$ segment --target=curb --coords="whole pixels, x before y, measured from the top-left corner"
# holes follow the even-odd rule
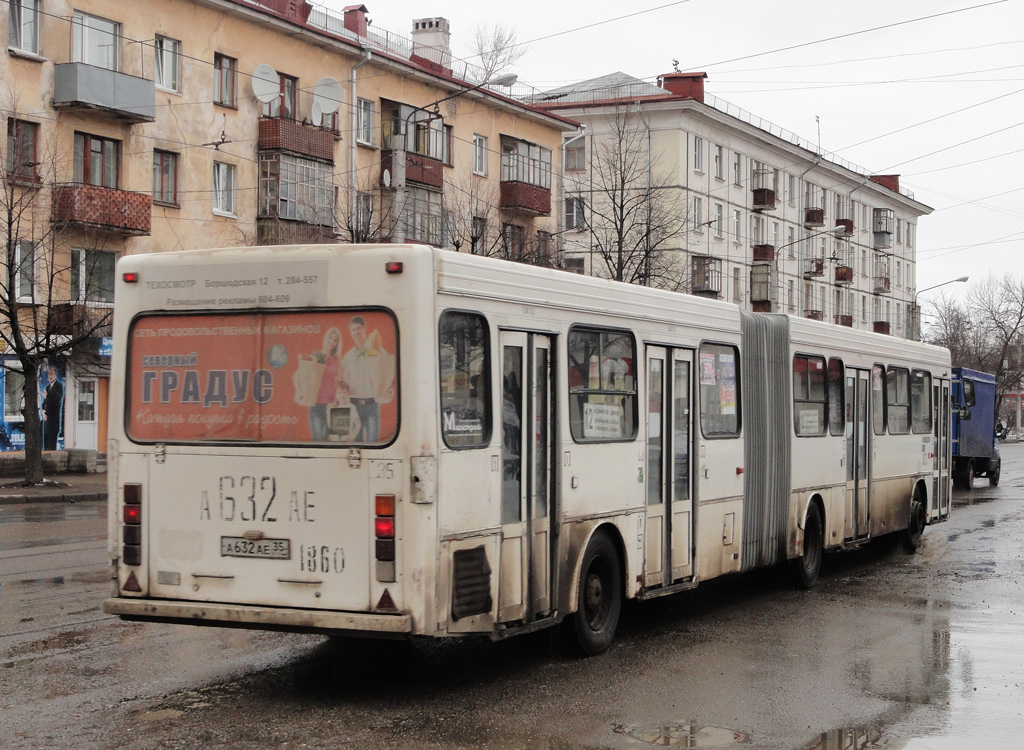
[[[71,504],[83,502],[107,502],[108,492],[75,492],[64,494],[32,495],[21,495],[17,494],[7,495],[0,495],[0,505],[9,505],[43,503],[64,503]]]

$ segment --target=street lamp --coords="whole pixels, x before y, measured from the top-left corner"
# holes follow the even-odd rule
[[[952,283],[963,283],[969,281],[969,276],[965,275],[954,279],[950,280],[919,290],[915,292],[912,307],[912,316],[914,340],[921,341],[921,336],[920,306],[917,303],[917,299],[920,294]]]
[[[439,104],[482,88],[486,86],[494,86],[511,87],[517,80],[517,74],[507,73],[484,81],[441,98],[424,106],[413,106],[402,122],[402,130],[401,137],[398,141],[402,149],[393,149],[392,169],[393,175],[383,175],[385,187],[389,184],[395,188],[395,201],[398,205],[394,215],[394,229],[392,233],[392,241],[398,243],[406,242],[406,223],[405,219],[406,199],[406,168],[409,149],[410,119],[419,112],[426,112],[428,116],[419,122],[426,123],[440,117]]]

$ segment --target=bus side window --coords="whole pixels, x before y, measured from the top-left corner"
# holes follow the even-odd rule
[[[930,373],[920,370],[912,370],[911,377],[911,393],[910,397],[912,428],[914,433],[925,434],[932,433],[932,381]]]
[[[479,314],[448,311],[440,317],[438,338],[440,369],[439,373],[441,428],[443,440],[449,448],[460,449],[482,447],[489,444],[491,435],[490,362],[489,332],[485,319]]]
[[[699,355],[701,425],[704,437],[737,437],[740,431],[740,422],[738,354],[735,346],[705,343],[701,345]]]
[[[575,442],[607,442],[633,440],[637,435],[636,346],[632,333],[624,331],[572,327],[569,332],[567,350],[568,356],[570,429]]]
[[[796,436],[820,436],[826,434],[826,411],[827,401],[825,361],[823,357],[806,356],[796,355],[793,360],[793,378],[794,424]]]
[[[872,391],[871,395],[873,432],[877,435],[885,434],[886,426],[885,369],[883,365],[875,364],[872,368]]]

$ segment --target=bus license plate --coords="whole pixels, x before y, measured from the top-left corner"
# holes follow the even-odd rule
[[[221,556],[274,559],[290,559],[290,541],[286,539],[272,539],[250,540],[243,537],[233,537],[223,536],[221,540]]]

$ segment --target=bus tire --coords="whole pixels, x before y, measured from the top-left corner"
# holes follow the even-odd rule
[[[910,516],[908,520],[908,526],[902,537],[902,547],[907,554],[914,554],[920,547],[926,522],[926,515],[925,506],[921,499],[919,494],[916,492],[910,508]]]
[[[790,562],[793,581],[797,588],[809,589],[814,586],[820,572],[823,555],[823,532],[821,515],[817,505],[812,502],[808,508],[804,526],[803,552],[800,556],[793,558]]]
[[[608,535],[598,531],[589,542],[582,560],[577,597],[577,609],[574,616],[576,639],[581,650],[588,656],[599,654],[608,648],[614,637],[623,603],[623,586],[621,565],[617,548]]]

